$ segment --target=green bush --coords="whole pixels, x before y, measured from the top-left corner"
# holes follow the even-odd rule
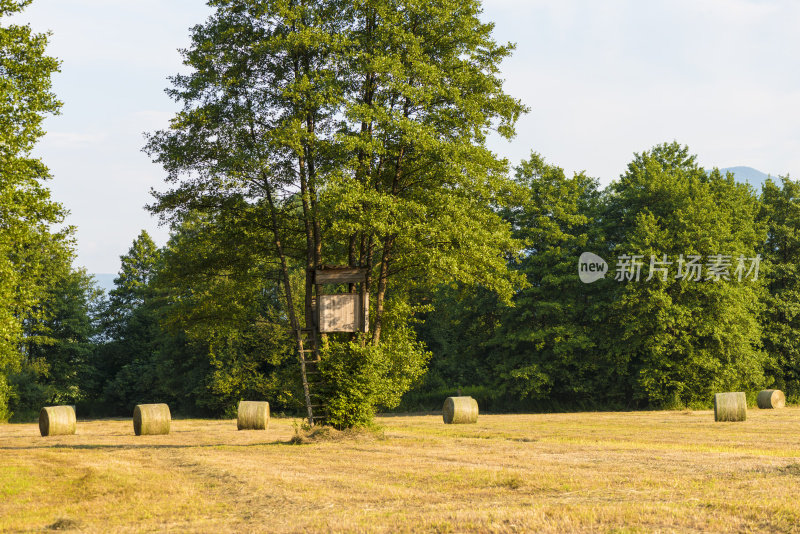
[[[424,346],[414,338],[413,331],[404,324],[387,331],[379,345],[371,345],[358,339],[351,341],[333,341],[327,337],[323,340],[321,371],[326,387],[325,403],[328,410],[328,424],[340,429],[345,428],[368,426],[379,407],[391,409],[399,405],[403,395],[424,373],[430,354],[424,350]]]
[[[22,370],[9,376],[10,388],[11,393],[9,405],[10,411],[10,420],[16,422],[29,422],[37,420],[41,408],[49,404],[53,395],[53,387],[41,383],[41,370],[35,366],[26,365]]]

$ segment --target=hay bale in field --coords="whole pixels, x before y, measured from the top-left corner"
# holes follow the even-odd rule
[[[76,417],[74,408],[71,406],[53,406],[51,407],[45,407],[41,409],[39,417],[39,424],[40,432],[43,437],[58,435],[71,435],[76,433]]]
[[[757,404],[760,409],[770,409],[785,408],[785,398],[784,393],[780,390],[762,390],[757,397]]]
[[[734,422],[746,420],[747,406],[746,397],[744,392],[728,392],[715,394],[714,399],[714,407],[715,421],[720,422]]]
[[[133,414],[133,422],[135,435],[150,435],[169,434],[170,430],[171,416],[169,408],[167,404],[140,404],[135,407]]]
[[[270,415],[269,403],[265,401],[240,401],[238,407],[237,430],[267,430],[269,425]]]
[[[448,397],[445,401],[443,407],[443,419],[445,424],[469,424],[477,422],[479,411],[477,401],[471,397],[467,396],[460,396],[456,397]]]

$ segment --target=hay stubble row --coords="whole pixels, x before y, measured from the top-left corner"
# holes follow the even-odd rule
[[[719,426],[709,411],[518,415],[481,415],[478,425],[443,425],[441,416],[379,417],[382,431],[357,434],[336,433],[306,445],[290,445],[297,420],[273,418],[268,432],[234,432],[236,421],[173,420],[170,435],[133,437],[128,421],[82,421],[75,435],[39,439],[36,425],[0,425],[0,447],[5,459],[0,471],[0,530],[42,530],[60,520],[74,521],[81,532],[152,531],[284,532],[337,530],[394,532],[398,531],[549,532],[610,530],[623,526],[635,531],[796,531],[800,522],[800,499],[794,491],[776,492],[775,487],[795,487],[800,479],[800,409],[752,411],[745,423]]]

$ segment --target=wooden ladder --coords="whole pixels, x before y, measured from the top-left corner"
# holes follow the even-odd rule
[[[300,367],[308,421],[311,426],[318,422],[323,422],[327,418],[325,405],[323,401],[323,383],[319,367],[320,355],[316,333],[316,329],[300,329],[298,335]]]

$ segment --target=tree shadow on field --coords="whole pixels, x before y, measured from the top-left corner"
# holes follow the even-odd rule
[[[377,414],[376,418],[397,418],[414,417],[429,416],[433,416],[442,417],[442,410],[434,410],[432,411],[422,411],[400,412],[391,412],[381,413]],[[486,414],[481,413],[482,416]]]
[[[383,440],[387,439],[382,429],[349,429],[340,431],[328,426],[323,426],[310,429],[295,428],[295,434],[287,440],[281,440],[263,441],[251,443],[232,443],[228,442],[206,443],[101,443],[47,443],[48,438],[39,438],[31,436],[15,436],[4,439],[25,440],[27,444],[18,446],[8,445],[0,445],[0,450],[38,450],[55,449],[78,450],[133,450],[156,449],[211,449],[215,448],[238,449],[267,446],[285,446],[308,445],[329,442],[375,440]],[[127,434],[111,437],[118,439],[140,439]],[[69,435],[59,437],[69,439]],[[30,443],[35,439],[39,443]]]
[[[210,449],[223,447],[234,449],[267,446],[284,446],[293,444],[289,441],[283,441],[278,440],[274,441],[242,444],[220,443],[186,444],[78,444],[71,445],[69,444],[54,444],[50,445],[46,444],[26,446],[0,446],[0,450],[37,450],[56,449],[79,450],[121,450],[160,449]]]

